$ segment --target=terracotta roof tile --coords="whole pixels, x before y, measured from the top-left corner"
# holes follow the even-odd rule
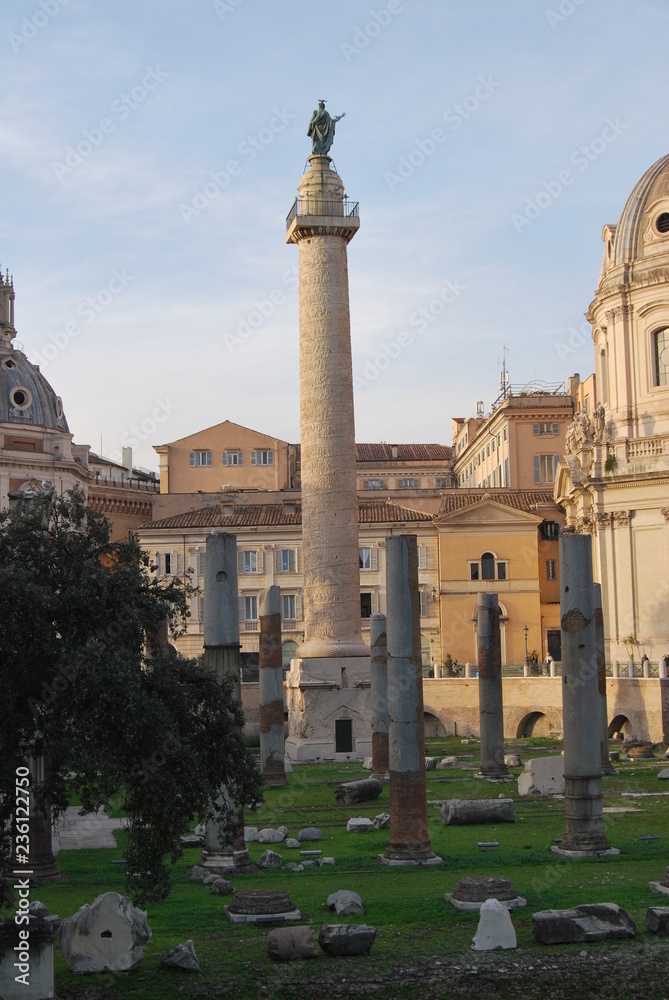
[[[548,507],[557,513],[562,513],[561,508],[555,503],[552,490],[543,489],[525,490],[502,488],[481,488],[468,489],[464,488],[455,488],[443,494],[439,514],[441,516],[481,502],[486,498],[517,509],[536,513],[537,506]]]
[[[237,528],[256,526],[300,525],[302,520],[301,513],[301,504],[294,502],[292,511],[287,511],[282,503],[241,505],[231,514],[223,514],[223,507],[228,504],[217,504],[148,522],[141,527],[155,529]],[[431,522],[432,518],[429,514],[388,501],[359,501],[359,523]]]
[[[428,444],[398,444],[394,445],[385,443],[358,443],[356,447],[356,461],[361,462],[419,461],[446,461],[452,458],[452,449],[448,446],[434,443]],[[393,457],[393,448],[397,449],[396,458]]]

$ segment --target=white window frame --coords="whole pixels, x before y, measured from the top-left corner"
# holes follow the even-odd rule
[[[382,479],[364,479],[364,490],[381,490],[385,489],[385,481]]]
[[[407,477],[405,478],[401,478],[397,480],[397,489],[419,489],[419,479],[414,477]]]
[[[190,467],[212,467],[212,454],[210,450],[195,450],[190,452],[189,459]]]
[[[533,480],[535,484],[549,484],[554,483],[557,466],[560,459],[559,454],[535,454],[533,457]],[[546,478],[549,474],[549,464],[551,468],[550,478]]]
[[[238,573],[241,575],[257,575],[262,572],[261,568],[262,564],[261,554],[258,549],[250,550],[238,550]]]
[[[222,466],[243,466],[243,452],[240,450],[227,450],[222,453]]]
[[[274,451],[271,449],[255,449],[251,451],[251,465],[261,467],[261,466],[268,467],[274,465]]]
[[[295,573],[297,570],[297,554],[295,548],[276,549],[276,570],[277,574],[284,574]]]
[[[258,596],[254,594],[252,595],[242,595],[242,599],[244,608],[244,621],[252,622],[258,621]]]
[[[293,621],[297,620],[297,594],[281,594],[281,615],[282,621]],[[286,610],[292,613],[286,614]]]
[[[363,545],[359,547],[359,568],[361,573],[374,572],[378,572],[378,550],[377,546],[371,545]]]

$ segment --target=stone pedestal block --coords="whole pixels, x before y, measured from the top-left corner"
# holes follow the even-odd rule
[[[129,899],[115,892],[108,892],[100,895],[90,904],[85,904],[71,917],[63,920],[60,935],[60,945],[64,960],[74,973],[98,972],[107,969],[113,972],[126,972],[136,968],[141,964],[145,947],[151,936],[146,912],[133,906]]]
[[[586,942],[635,937],[636,927],[627,913],[614,903],[602,903],[600,904],[584,904],[568,910],[550,910],[535,912],[532,917],[532,931],[536,939],[543,944],[553,944],[575,942]]]
[[[563,794],[565,789],[564,776],[564,758],[560,756],[548,758],[533,758],[525,762],[524,771],[518,776],[518,791],[521,796],[538,795],[550,795]]]

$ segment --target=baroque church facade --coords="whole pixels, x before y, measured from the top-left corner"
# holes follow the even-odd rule
[[[554,496],[565,512],[567,529],[592,533],[595,576],[602,583],[607,662],[635,660],[637,664],[645,653],[654,663],[669,653],[669,154],[651,166],[634,187],[616,224],[603,226],[604,251],[596,294],[585,316],[591,325],[595,356],[595,374],[583,384],[580,405],[566,434],[564,457],[557,470]],[[589,387],[594,404],[586,406],[586,391]]]

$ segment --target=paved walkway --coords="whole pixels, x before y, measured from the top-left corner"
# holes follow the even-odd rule
[[[112,831],[122,826],[122,820],[110,818],[104,812],[79,816],[79,806],[69,806],[60,821],[58,830],[54,833],[52,842],[54,855],[61,849],[98,848],[116,848],[117,844]]]

